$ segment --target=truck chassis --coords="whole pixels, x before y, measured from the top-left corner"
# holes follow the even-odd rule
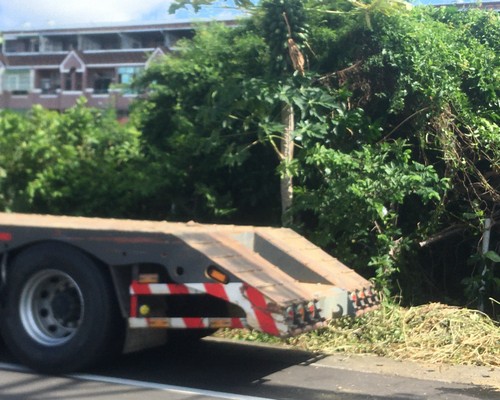
[[[69,371],[84,368],[124,350],[133,350],[175,338],[195,338],[207,335],[220,328],[248,328],[283,337],[297,334],[323,326],[331,319],[346,315],[356,316],[378,307],[379,301],[371,283],[290,229],[247,226],[197,224],[0,213],[1,312],[0,331],[10,350],[25,364],[46,372]]]

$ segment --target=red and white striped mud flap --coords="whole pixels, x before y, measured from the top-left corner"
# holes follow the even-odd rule
[[[284,311],[266,298],[260,291],[245,283],[237,282],[225,284],[215,283],[170,284],[154,283],[149,285],[133,281],[130,287],[130,295],[131,299],[129,325],[132,328],[253,328],[277,336],[289,336],[289,328],[285,319]],[[152,295],[185,295],[187,294],[208,294],[239,306],[246,314],[245,318],[190,317],[176,318],[150,318],[138,316],[137,296]]]

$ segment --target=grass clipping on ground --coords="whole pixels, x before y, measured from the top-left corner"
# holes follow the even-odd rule
[[[435,303],[421,306],[408,308],[387,304],[358,318],[346,317],[332,321],[326,328],[283,340],[278,339],[252,331],[226,331],[221,334],[225,337],[248,340],[271,342],[275,343],[280,342],[305,350],[324,353],[370,353],[397,359],[421,361],[425,362],[500,367],[500,326],[486,315],[478,311]]]

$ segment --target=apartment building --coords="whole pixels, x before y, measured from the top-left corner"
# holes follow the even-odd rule
[[[34,104],[40,104],[48,109],[63,110],[73,105],[81,97],[86,97],[89,106],[104,108],[111,107],[115,108],[119,115],[126,115],[130,103],[136,95],[127,86],[136,74],[149,65],[154,59],[175,49],[175,44],[180,38],[193,36],[193,23],[173,23],[125,26],[92,27],[69,29],[22,30],[2,32],[3,42],[0,57],[0,109],[27,110]]]
[[[500,0],[485,0],[481,1],[471,0],[432,0],[427,3],[429,4],[441,7],[444,6],[455,6],[460,9],[475,8],[482,8],[487,10],[500,11]]]

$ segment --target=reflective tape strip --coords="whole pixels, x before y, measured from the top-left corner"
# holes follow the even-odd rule
[[[263,294],[259,291],[251,286],[247,286],[246,291],[248,298],[252,306],[260,327],[265,332],[275,336],[280,336],[280,333],[272,316],[268,309],[268,305],[266,300]]]
[[[193,329],[200,328],[204,328],[208,326],[208,325],[207,321],[204,321],[203,318],[195,317],[191,317],[187,318],[183,318],[185,324],[187,328],[191,328]]]
[[[206,292],[210,295],[224,300],[230,302],[232,302],[228,295],[226,289],[227,285],[220,284],[216,283],[205,283],[204,285]],[[232,318],[231,325],[227,327],[230,327],[239,329],[244,328],[244,326],[239,318]],[[242,285],[237,286],[241,292]]]
[[[161,328],[184,329],[203,329],[234,328],[238,328],[247,327],[247,323],[246,318],[232,318],[202,317],[204,318],[196,317],[188,318],[128,318],[129,328]]]
[[[270,304],[265,296],[257,289],[244,283],[236,282],[226,284],[218,283],[197,283],[175,284],[143,283],[133,282],[130,287],[131,301],[130,317],[137,317],[137,301],[133,299],[139,295],[175,295],[198,294],[206,294],[234,304],[242,308],[246,315],[245,324],[242,324],[241,319],[236,318],[230,323],[230,327],[235,328],[249,327],[277,336],[288,335],[288,326],[284,321],[284,315],[271,311]],[[208,328],[203,318],[192,317],[194,318],[180,318],[183,322],[175,318],[165,318],[161,320],[168,320],[166,327],[185,328]],[[162,326],[159,320],[153,319],[153,324],[158,324],[158,328]],[[148,327],[153,326],[149,323]]]
[[[230,301],[230,300],[224,287],[222,284],[212,283],[205,283],[204,286],[205,291],[206,289],[206,293],[212,296],[228,301]]]
[[[130,299],[130,317],[137,317],[137,313],[138,303],[137,295],[132,295]]]
[[[130,294],[133,295],[150,295],[151,293],[151,285],[138,283],[137,281],[132,281],[131,285],[130,286]]]
[[[196,294],[202,294],[207,292],[202,284],[174,284],[152,283],[138,283],[137,281],[133,281],[130,287],[130,295],[173,295]]]
[[[184,285],[174,284],[169,284],[167,285],[168,287],[171,295],[181,295],[190,294],[190,291],[188,287]]]
[[[133,281],[130,287],[130,295],[170,295],[193,294],[208,294],[225,300],[229,300],[226,292],[229,287],[237,290],[233,293],[236,293],[242,289],[243,285],[242,283],[231,283],[227,284],[215,283],[198,283],[176,284],[150,283],[140,283]]]
[[[148,319],[144,318],[131,317],[129,318],[128,319],[128,323],[130,328],[147,328],[149,327],[148,323]]]

